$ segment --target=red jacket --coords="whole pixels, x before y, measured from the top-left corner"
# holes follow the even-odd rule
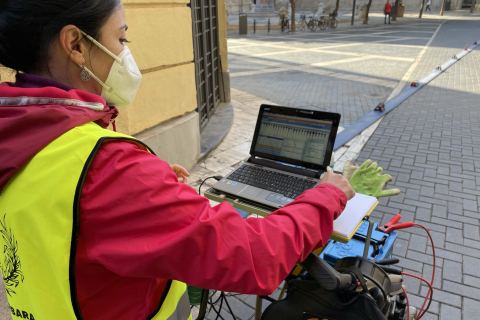
[[[85,319],[146,319],[154,310],[163,292],[166,279],[180,280],[199,287],[254,294],[270,294],[288,274],[297,261],[302,259],[315,248],[325,243],[331,234],[333,217],[342,211],[346,202],[345,194],[332,185],[323,185],[307,191],[290,204],[263,219],[244,219],[227,203],[211,207],[208,200],[200,196],[188,185],[180,183],[167,163],[128,142],[110,142],[102,147],[89,170],[80,200],[80,229],[76,260],[76,275],[77,293],[80,309]],[[0,192],[19,169],[49,142],[73,127],[93,121],[105,126],[115,117],[116,111],[106,106],[102,98],[79,90],[69,90],[59,85],[36,88],[46,83],[27,76],[15,85],[0,85]],[[22,96],[67,98],[100,103],[105,105],[103,111],[59,105],[42,105],[16,106],[2,105],[1,98]]]
[[[387,2],[384,7],[384,13],[387,14],[391,13],[392,7],[390,3],[388,2]]]

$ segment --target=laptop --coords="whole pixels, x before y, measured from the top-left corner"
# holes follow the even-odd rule
[[[272,208],[280,208],[293,200],[304,191],[317,185],[322,174],[330,163],[334,144],[340,120],[340,114],[327,112],[268,105],[261,105],[251,146],[249,159],[240,163],[235,167],[234,171],[214,185],[213,189],[234,197],[247,200]]]

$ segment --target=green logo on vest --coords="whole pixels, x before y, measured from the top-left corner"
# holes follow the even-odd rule
[[[21,270],[21,263],[18,254],[18,244],[10,228],[7,227],[6,220],[6,213],[1,220],[0,218],[0,233],[4,243],[3,250],[4,259],[3,264],[0,260],[0,269],[2,273],[6,291],[9,296],[16,294],[15,288],[24,281],[24,276]]]

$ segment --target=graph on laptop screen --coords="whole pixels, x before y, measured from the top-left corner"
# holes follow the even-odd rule
[[[287,115],[276,114],[265,112],[262,117],[258,136],[254,151],[262,153],[321,165],[323,164],[329,137],[332,127],[332,122],[328,121]]]

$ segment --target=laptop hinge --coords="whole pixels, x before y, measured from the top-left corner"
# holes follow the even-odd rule
[[[252,156],[247,161],[251,163],[268,167],[296,174],[302,175],[313,178],[320,178],[321,172],[315,170],[304,168],[300,168],[287,165],[280,163],[279,162],[261,158],[256,158]]]

